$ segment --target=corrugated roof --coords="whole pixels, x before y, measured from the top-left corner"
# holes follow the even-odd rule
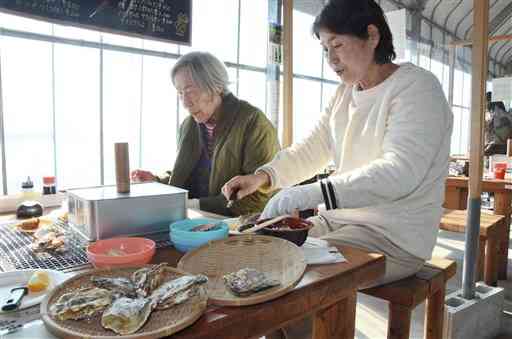
[[[466,40],[471,40],[473,25],[473,2],[474,0],[378,0],[385,11],[392,10],[405,7],[410,9],[414,8],[423,7],[422,14],[425,18],[451,34],[451,39]],[[489,24],[490,36],[512,34],[512,1],[508,0],[489,0],[490,4],[489,17]],[[504,66],[509,66],[512,62],[512,41],[502,41],[490,45],[490,57]],[[323,4],[325,0],[294,0],[294,5],[296,9],[312,14],[316,14]],[[442,44],[441,40],[435,43]]]

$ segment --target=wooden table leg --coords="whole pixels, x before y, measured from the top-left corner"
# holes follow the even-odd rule
[[[424,338],[427,339],[435,339],[442,338],[444,314],[445,290],[446,286],[443,287],[426,299],[425,323]]]
[[[497,286],[498,276],[498,255],[497,250],[498,242],[495,235],[487,238],[485,252],[484,281],[487,285],[492,286]],[[502,232],[497,233],[502,235]]]
[[[411,318],[412,308],[401,306],[403,305],[394,304],[390,303],[389,306],[388,334],[387,339],[408,339],[410,334]]]
[[[486,245],[485,247],[486,242],[485,239],[480,236],[479,239],[479,246],[478,251],[479,249],[479,255],[477,259],[477,264],[476,281],[480,281],[484,279],[485,262],[486,254],[485,255]]]
[[[505,234],[501,234],[498,246],[498,279],[505,280],[507,279],[507,275],[508,253],[510,232],[511,212],[511,200],[510,193],[504,192],[495,192],[494,211],[495,214],[505,216],[505,225],[504,229]]]
[[[357,293],[354,289],[349,296],[335,304],[325,309],[318,311],[313,318],[313,339],[353,339],[355,336],[355,319],[357,299]]]
[[[447,186],[445,189],[445,201],[443,207],[448,208],[446,209],[464,210],[466,209],[467,201],[467,189],[456,187]]]

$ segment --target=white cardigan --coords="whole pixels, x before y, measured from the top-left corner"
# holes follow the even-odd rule
[[[401,65],[390,77],[376,87],[363,91],[358,91],[352,86],[340,85],[329,106],[312,132],[301,142],[279,152],[270,163],[262,167],[271,177],[271,189],[283,188],[292,186],[321,172],[330,163],[334,162],[336,171],[330,178],[334,186],[338,209],[319,212],[330,221],[339,224],[358,224],[365,225],[384,236],[404,250],[420,258],[430,259],[436,238],[444,199],[445,178],[448,172],[448,165],[453,116],[443,93],[441,85],[432,73],[407,63]]]

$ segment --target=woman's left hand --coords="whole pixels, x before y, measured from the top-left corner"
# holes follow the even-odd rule
[[[292,214],[297,210],[301,211],[316,208],[319,204],[323,203],[323,200],[319,183],[296,186],[282,190],[270,199],[260,217],[260,219],[265,219],[287,214]]]

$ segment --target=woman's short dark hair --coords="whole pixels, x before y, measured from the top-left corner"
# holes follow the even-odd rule
[[[342,34],[351,35],[364,40],[369,39],[368,26],[371,24],[375,25],[379,31],[380,35],[380,40],[378,46],[376,47],[374,59],[377,64],[383,64],[388,63],[395,59],[396,55],[393,44],[392,34],[381,7],[374,0],[329,0],[315,19],[312,30],[314,35],[319,39],[319,32],[323,29],[336,34]]]

